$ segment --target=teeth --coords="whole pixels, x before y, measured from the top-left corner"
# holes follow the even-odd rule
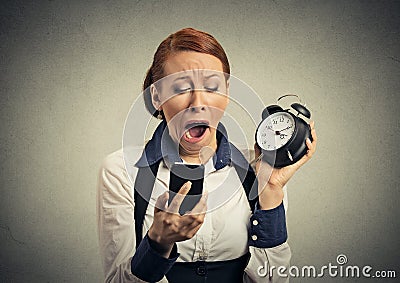
[[[188,139],[194,138],[190,135],[189,131],[190,130],[186,131],[186,133],[185,134]]]

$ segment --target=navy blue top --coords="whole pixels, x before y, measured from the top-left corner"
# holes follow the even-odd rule
[[[259,248],[269,248],[277,246],[287,241],[286,217],[283,202],[278,207],[268,210],[263,210],[257,209],[250,218],[249,237],[249,246],[253,246]],[[146,235],[140,243],[131,261],[131,270],[134,275],[143,280],[149,282],[160,281],[173,265],[179,256],[176,243],[169,257],[164,259],[153,247],[157,245]],[[136,165],[138,167],[145,167],[154,164],[162,159],[170,164],[183,161],[179,155],[178,147],[172,140],[168,132],[168,128],[165,121],[162,121],[155,131],[152,138],[146,145],[142,155]],[[228,140],[226,130],[220,122],[217,129],[217,143],[218,145],[216,153],[213,157],[214,167],[217,171],[227,166],[231,166],[233,162],[243,168],[248,169],[248,164],[244,158],[238,155]]]

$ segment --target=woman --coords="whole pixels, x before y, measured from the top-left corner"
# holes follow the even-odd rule
[[[228,93],[230,68],[226,54],[215,38],[204,32],[189,28],[171,35],[162,42],[155,53],[153,63],[147,73],[143,88],[146,107],[152,115],[162,120],[144,149],[129,157],[137,161],[129,173],[125,170],[122,149],[106,157],[100,172],[98,188],[98,222],[100,246],[106,282],[268,282],[287,282],[288,278],[278,276],[271,266],[289,266],[290,249],[287,243],[283,188],[298,168],[310,159],[315,150],[317,138],[312,124],[313,142],[307,140],[308,152],[299,162],[284,168],[271,170],[261,159],[256,163],[257,181],[253,171],[238,150],[229,143],[225,129],[219,122],[229,101]],[[184,197],[190,189],[190,182],[186,183],[169,203],[168,188],[169,165],[176,161],[206,165],[204,184],[207,184],[210,196],[205,193],[193,209],[182,215],[178,212]],[[241,188],[222,204],[210,210],[211,192],[216,185],[226,190],[236,186]],[[256,205],[248,200],[249,181],[258,185],[259,194]],[[163,147],[165,139],[175,146],[166,153]],[[155,207],[147,206],[148,199],[155,201]],[[260,153],[255,145],[256,154]]]

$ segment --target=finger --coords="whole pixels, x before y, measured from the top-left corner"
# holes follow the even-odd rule
[[[186,233],[187,234],[189,239],[192,238],[193,238],[194,234],[195,236],[198,230],[199,231],[203,222],[201,222],[201,223],[197,225],[192,227],[188,227],[188,229]]]
[[[198,214],[202,214],[206,212],[207,206],[208,193],[209,192],[205,191],[202,196],[198,203],[197,203],[191,211],[187,212],[187,214],[195,215]]]
[[[185,214],[182,216],[180,224],[182,225],[182,228],[181,229],[185,231],[189,231],[197,227],[197,226],[201,226],[203,224],[205,217],[205,213],[195,214],[191,212],[188,213],[190,214]]]
[[[311,135],[313,140],[313,143],[315,143],[315,145],[317,141],[317,137],[315,127],[315,121],[311,121],[310,124],[311,131]]]
[[[310,139],[308,139],[306,140],[306,144],[308,148],[307,155],[307,156],[311,157],[314,153],[316,151],[317,141],[318,139],[315,130],[316,129],[312,130],[312,136],[313,140],[312,143]]]
[[[292,164],[296,167],[296,171],[298,169],[306,163],[311,158],[315,151],[316,147],[316,142],[314,139],[312,143],[308,137],[306,140],[306,144],[308,149],[307,153],[297,162],[294,164]]]
[[[298,161],[291,166],[294,166],[295,170],[297,170],[307,162],[310,158],[307,154],[305,155]]]
[[[309,138],[306,139],[306,144],[308,149],[307,154],[311,152],[311,150],[312,152],[314,148],[313,144]]]
[[[167,192],[165,192],[157,198],[156,205],[155,203],[154,213],[156,213],[160,211],[164,211],[166,209],[166,205],[168,201],[169,197],[169,193]]]
[[[312,128],[311,134],[313,141],[314,148],[316,146],[318,139],[315,128],[313,130]]]
[[[189,191],[191,187],[192,183],[189,181],[187,181],[180,189],[171,202],[168,207],[168,211],[174,213],[178,213],[179,211],[179,209],[185,197]]]
[[[312,121],[310,123],[311,134],[312,142],[308,139],[306,140],[306,144],[308,149],[307,156],[311,157],[311,155],[315,152],[316,148],[317,140],[318,140],[315,128],[315,123],[316,122]]]
[[[191,230],[195,229],[198,230],[204,221],[206,211],[207,207],[207,203],[208,193],[205,191],[202,196],[200,200],[192,210],[187,212],[182,216],[181,220],[182,230],[187,231],[188,234],[192,234],[196,233]]]
[[[310,128],[313,129],[315,128],[315,121],[310,121]]]
[[[198,225],[200,225],[204,222],[205,214],[206,213],[202,213],[200,214],[185,214],[181,217],[180,222],[181,229],[185,229],[188,230],[192,229]]]

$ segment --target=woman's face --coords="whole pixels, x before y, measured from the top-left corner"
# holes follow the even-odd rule
[[[228,104],[228,86],[223,71],[223,66],[220,60],[214,56],[202,53],[184,51],[173,55],[168,58],[165,65],[164,70],[166,77],[159,82],[152,86],[151,90],[153,102],[157,109],[163,111],[165,119],[168,124],[169,133],[174,140],[179,141],[180,147],[187,152],[199,152],[204,146],[211,146],[215,151],[216,147],[216,128]]]

